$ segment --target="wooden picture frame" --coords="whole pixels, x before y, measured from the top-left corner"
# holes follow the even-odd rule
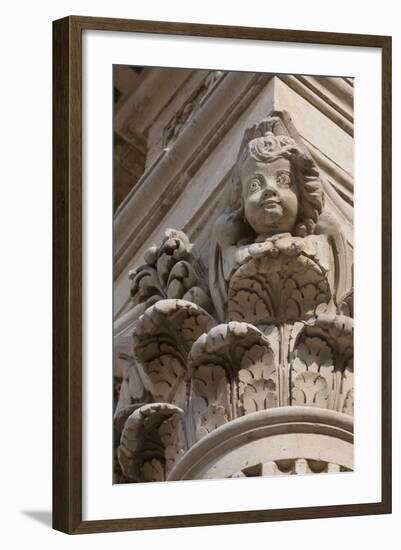
[[[71,16],[53,22],[53,471],[53,528],[71,534],[260,522],[391,513],[391,37],[276,29],[239,27]],[[376,502],[267,510],[254,510],[167,516],[82,521],[82,231],[82,33],[86,30],[118,31],[128,33],[142,33],[282,42],[305,44],[332,45],[373,48],[381,49],[382,69],[382,327],[382,424],[382,492],[381,499]]]

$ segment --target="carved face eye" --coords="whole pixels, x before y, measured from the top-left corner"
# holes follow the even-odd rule
[[[290,187],[291,182],[291,178],[289,173],[281,173],[277,175],[276,179],[277,183],[280,187],[284,187],[286,188]]]
[[[249,183],[248,190],[251,193],[257,191],[261,188],[260,183],[258,180],[254,179]]]

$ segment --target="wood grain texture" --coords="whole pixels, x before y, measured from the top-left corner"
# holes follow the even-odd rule
[[[53,63],[53,524],[54,528],[67,532],[73,532],[81,522],[81,343],[81,251],[81,68],[80,33],[69,18],[54,22]]]
[[[304,30],[273,29],[129,20],[72,16],[53,22],[53,527],[66,533],[86,533],[276,521],[389,513],[391,509],[391,38],[382,36],[313,32]],[[274,510],[264,510],[148,518],[108,519],[97,521],[82,521],[82,264],[81,105],[81,34],[84,29],[244,39],[370,47],[382,49],[382,84],[383,100],[382,123],[382,197],[383,230],[382,237],[382,312],[383,316],[382,353],[382,501],[376,503]]]
[[[295,520],[350,516],[356,516],[389,513],[382,503],[367,504],[298,508],[233,512],[201,514],[178,516],[168,516],[148,518],[135,518],[108,520],[86,521],[80,524],[75,534],[86,534],[100,532],[107,532],[187,527],[254,523]]]
[[[391,357],[392,349],[392,255],[391,251],[392,241],[392,111],[392,37],[383,37],[382,54],[382,363],[381,367],[382,371],[382,502],[387,506],[387,512],[391,514],[392,504],[392,419],[391,415],[392,407],[392,361]]]
[[[384,37],[375,35],[368,35],[300,30],[276,29],[251,27],[214,25],[159,21],[118,19],[110,18],[92,17],[70,16],[71,21],[83,29],[103,30],[125,32],[134,32],[188,36],[208,37],[278,41],[289,42],[308,43],[370,47],[382,47]]]

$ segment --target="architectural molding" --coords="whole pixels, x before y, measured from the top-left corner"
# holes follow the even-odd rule
[[[339,78],[331,79],[328,76],[323,79],[320,77],[285,75],[278,75],[281,80],[319,110],[352,137],[353,135],[353,100],[352,87],[346,82]]]
[[[256,470],[256,475],[262,475],[261,469],[256,468],[259,464],[268,465],[276,461],[290,461],[301,458],[306,459],[298,455],[308,455],[308,459],[334,464],[328,443],[331,438],[337,447],[338,467],[331,470],[353,470],[353,421],[349,415],[334,413],[325,409],[301,407],[283,407],[262,411],[247,415],[225,424],[194,445],[169,474],[168,480],[175,480],[232,477],[249,477],[235,475],[246,468]],[[277,474],[272,468],[271,474]],[[263,455],[259,454],[262,447]]]

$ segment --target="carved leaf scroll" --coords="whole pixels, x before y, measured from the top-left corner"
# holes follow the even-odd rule
[[[332,379],[334,367],[332,353],[325,341],[316,337],[312,337],[307,339],[299,345],[296,352],[296,356],[292,364],[292,382],[291,405],[302,405],[317,406],[323,408],[329,407],[330,387],[334,384]]]
[[[150,381],[150,390],[155,401],[174,403],[182,407],[186,408],[188,389],[187,356],[194,341],[215,324],[214,319],[205,311],[193,303],[180,300],[169,299],[159,301],[145,312],[139,320],[133,334],[134,352],[137,359],[141,364]]]
[[[131,283],[131,296],[134,306],[144,304],[149,307],[157,301],[167,298],[177,298],[191,301],[200,306],[208,312],[213,312],[213,306],[202,268],[192,253],[192,245],[184,232],[171,229],[167,229],[160,246],[152,246],[144,254],[145,264],[129,272]]]
[[[203,334],[193,345],[189,358],[189,364],[192,374],[191,400],[193,405],[196,440],[220,425],[237,417],[265,406],[277,406],[277,376],[273,353],[267,340],[257,328],[246,323],[231,322],[213,327],[207,334]]]
[[[291,365],[291,405],[306,405],[332,409],[353,415],[353,320],[347,316],[322,314],[304,325],[303,329],[298,334],[294,347]]]
[[[175,423],[171,424],[178,433],[177,427],[183,411],[177,407],[166,403],[151,403],[138,408],[130,415],[125,423],[117,453],[120,466],[125,477],[132,481],[161,481],[165,479],[166,469],[166,462],[172,462],[171,452],[168,450],[166,460],[166,449],[170,448],[169,439],[167,434],[173,430],[162,426],[166,421],[171,423],[172,419],[176,418]],[[178,455],[186,448],[180,449],[180,438],[170,435],[170,439],[177,439],[176,447]]]
[[[230,405],[231,399],[230,393],[231,393],[230,383],[225,369],[221,366],[210,363],[198,367],[192,377],[191,399],[194,428],[193,426],[195,440],[198,440],[220,426],[226,423],[232,418]]]
[[[268,256],[254,257],[242,265],[234,274],[230,282],[228,310],[229,319],[250,322],[256,326],[306,320],[326,309],[331,297],[330,289],[325,268],[315,258],[304,253],[300,254],[294,257],[282,254],[275,257]]]
[[[241,368],[238,373],[239,383],[239,396],[243,410],[243,415],[260,410],[269,409],[278,405],[278,376],[277,369],[271,349],[264,345],[255,345],[245,353],[241,363]]]
[[[159,429],[159,436],[165,450],[165,464],[166,474],[170,473],[169,472],[184,454],[188,447],[186,433],[185,433],[183,416],[179,414],[174,414],[162,423]]]

